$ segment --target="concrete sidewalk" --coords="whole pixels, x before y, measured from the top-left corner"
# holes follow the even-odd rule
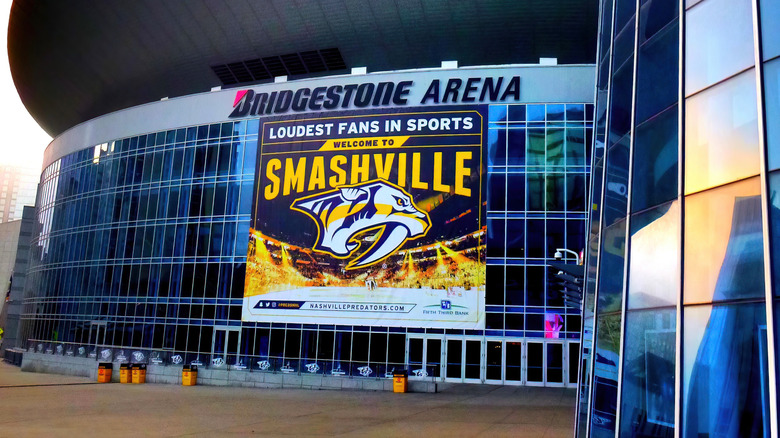
[[[85,378],[21,372],[19,368],[0,362],[0,436],[180,436],[304,436],[385,437],[389,436],[540,437],[571,437],[573,430],[575,391],[554,388],[510,387],[482,385],[442,385],[442,393],[432,394],[350,391],[330,391],[163,385],[96,384]]]

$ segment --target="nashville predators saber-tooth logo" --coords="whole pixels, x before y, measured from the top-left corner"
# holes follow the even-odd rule
[[[316,223],[318,231],[317,241],[313,247],[315,251],[327,253],[337,258],[344,259],[352,255],[361,245],[353,239],[357,234],[376,229],[379,233],[371,246],[362,254],[347,264],[346,269],[360,268],[374,264],[390,256],[407,241],[425,236],[430,227],[429,215],[416,207],[410,195],[401,188],[384,180],[377,179],[360,184],[345,186],[319,194],[296,199],[290,208],[308,215]]]

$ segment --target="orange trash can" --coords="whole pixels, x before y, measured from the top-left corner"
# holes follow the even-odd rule
[[[99,363],[98,370],[98,377],[97,379],[98,383],[110,383],[112,378],[112,363]]]

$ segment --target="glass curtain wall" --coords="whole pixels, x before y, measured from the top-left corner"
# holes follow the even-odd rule
[[[558,247],[578,250],[584,248],[593,105],[576,104],[492,105],[489,109],[487,180],[488,188],[488,277],[486,330],[453,330],[241,322],[241,311],[257,146],[258,119],[183,128],[107,142],[67,155],[48,166],[42,173],[37,205],[37,221],[23,312],[23,334],[33,348],[87,356],[97,350],[111,349],[114,359],[138,351],[168,363],[194,363],[267,371],[381,377],[405,366],[407,334],[579,339],[580,310],[566,307],[556,288],[548,286],[547,264]]]
[[[595,319],[585,318],[586,331],[591,323],[595,334],[595,353],[582,349],[593,365],[581,382],[576,436],[690,437],[715,436],[734,437],[777,436],[775,371],[767,360],[777,352],[773,323],[777,297],[779,204],[777,197],[780,144],[773,144],[780,125],[777,72],[780,10],[776,2],[753,0],[688,0],[681,3],[656,0],[602,0],[599,63],[611,66],[599,69],[591,222],[586,295],[595,297]],[[605,138],[604,166],[600,166],[598,140]]]

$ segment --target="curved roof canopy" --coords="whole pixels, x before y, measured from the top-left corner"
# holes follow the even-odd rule
[[[8,51],[12,75],[22,100],[32,115],[50,135],[55,136],[74,125],[109,112],[164,98],[207,91],[216,86],[230,87],[272,81],[273,76],[288,75],[291,79],[349,72],[349,68],[366,66],[369,72],[439,66],[442,60],[458,60],[460,66],[520,63],[537,63],[540,57],[558,58],[558,64],[593,63],[595,59],[598,3],[591,0],[233,0],[100,0],[13,0],[8,31]]]

